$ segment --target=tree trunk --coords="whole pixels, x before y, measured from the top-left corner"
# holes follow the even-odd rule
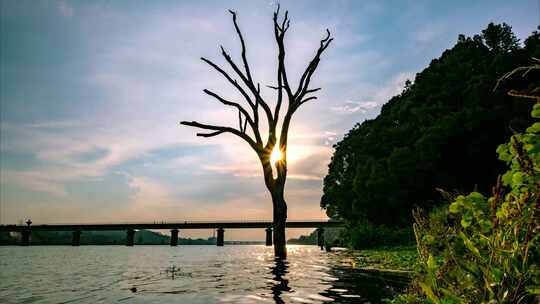
[[[285,258],[287,254],[286,247],[286,233],[285,227],[287,216],[287,205],[284,198],[283,191],[284,185],[277,186],[275,187],[279,189],[274,189],[272,194],[273,206],[273,227],[274,231],[273,236],[274,248],[275,256],[281,258]]]
[[[276,169],[277,177],[273,178],[273,170],[270,161],[270,156],[272,149],[267,149],[266,153],[260,154],[260,158],[263,169],[265,184],[272,197],[273,209],[273,243],[275,256],[279,258],[286,258],[286,241],[285,228],[287,216],[287,205],[284,198],[284,190],[287,172],[286,153],[286,149],[282,149],[283,154],[282,159],[276,162]]]

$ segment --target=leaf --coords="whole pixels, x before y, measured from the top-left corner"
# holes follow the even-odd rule
[[[479,224],[484,232],[489,232],[493,226],[491,222],[487,220],[481,220],[480,219]]]
[[[464,241],[464,245],[472,252],[478,257],[481,258],[479,250],[475,246],[473,242],[462,232],[460,232],[459,235],[462,239]]]
[[[521,185],[524,184],[525,178],[526,180],[526,176],[524,173],[520,172],[517,172],[512,175],[512,182],[513,186]]]
[[[449,210],[452,213],[458,213],[461,205],[459,202],[455,202],[451,204],[450,203]]]
[[[504,272],[499,269],[495,267],[492,267],[491,270],[493,278],[495,282],[495,283],[500,284],[503,278],[504,274]]]
[[[508,150],[508,145],[506,144],[502,144],[500,145],[499,145],[496,151],[499,155],[499,159],[506,162],[511,161],[512,157]]]
[[[463,215],[462,219],[467,223],[467,227],[463,227],[466,228],[472,224],[474,218],[473,217],[473,212],[470,211],[472,210],[467,210],[467,212],[463,214]]]
[[[528,149],[528,154],[532,154],[539,153],[540,151],[540,143],[537,144],[529,150]]]
[[[539,133],[540,131],[540,122],[537,122],[533,124],[533,125],[526,129],[526,132],[531,133]]]
[[[536,103],[533,107],[531,114],[532,117],[536,118],[540,118],[540,104]]]
[[[485,198],[481,193],[477,192],[472,192],[468,195],[468,199],[469,198],[476,201],[483,200],[481,201],[485,200]]]
[[[427,263],[428,270],[433,273],[434,273],[437,268],[437,265],[435,260],[432,255],[429,255]]]
[[[485,198],[481,193],[474,191],[476,192],[471,192],[469,195],[469,197],[476,199],[483,199]]]

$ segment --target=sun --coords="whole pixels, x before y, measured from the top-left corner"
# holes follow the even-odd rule
[[[270,156],[270,160],[271,164],[275,165],[275,163],[282,159],[283,156],[281,151],[278,146],[277,144],[273,149]]]

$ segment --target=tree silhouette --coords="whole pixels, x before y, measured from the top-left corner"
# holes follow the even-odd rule
[[[221,54],[241,80],[242,85],[222,68],[213,62],[205,58],[200,58],[221,74],[243,97],[249,106],[247,110],[239,102],[230,101],[207,89],[203,91],[225,105],[238,109],[238,128],[206,124],[193,121],[182,121],[181,124],[202,129],[209,130],[209,132],[197,133],[197,136],[206,137],[211,137],[226,133],[231,133],[245,140],[257,154],[262,166],[265,185],[272,196],[273,210],[273,226],[274,232],[273,239],[275,255],[279,257],[286,257],[285,225],[287,216],[287,206],[284,196],[284,190],[287,173],[287,154],[288,130],[294,113],[304,104],[318,98],[312,94],[320,90],[320,88],[309,88],[310,81],[320,61],[320,56],[333,40],[328,29],[326,37],[322,39],[316,53],[301,76],[298,86],[295,90],[291,88],[286,70],[284,38],[289,27],[290,21],[287,10],[281,21],[279,14],[279,5],[273,16],[274,33],[278,49],[277,86],[266,86],[278,92],[274,109],[262,98],[260,85],[253,80],[247,59],[245,41],[238,25],[236,12],[230,10],[236,32],[240,40],[242,53],[243,70],[233,61],[225,49],[221,46]],[[259,107],[266,117],[268,125],[268,135],[265,144],[260,131]],[[276,145],[282,155],[273,168],[271,162],[271,155]],[[278,130],[280,114],[285,98],[287,99],[286,111],[281,122],[281,126]]]

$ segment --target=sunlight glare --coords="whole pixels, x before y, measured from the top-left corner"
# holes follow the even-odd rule
[[[282,159],[282,153],[278,146],[276,145],[272,151],[271,153],[270,160],[271,164],[274,165],[276,164],[276,162]]]

